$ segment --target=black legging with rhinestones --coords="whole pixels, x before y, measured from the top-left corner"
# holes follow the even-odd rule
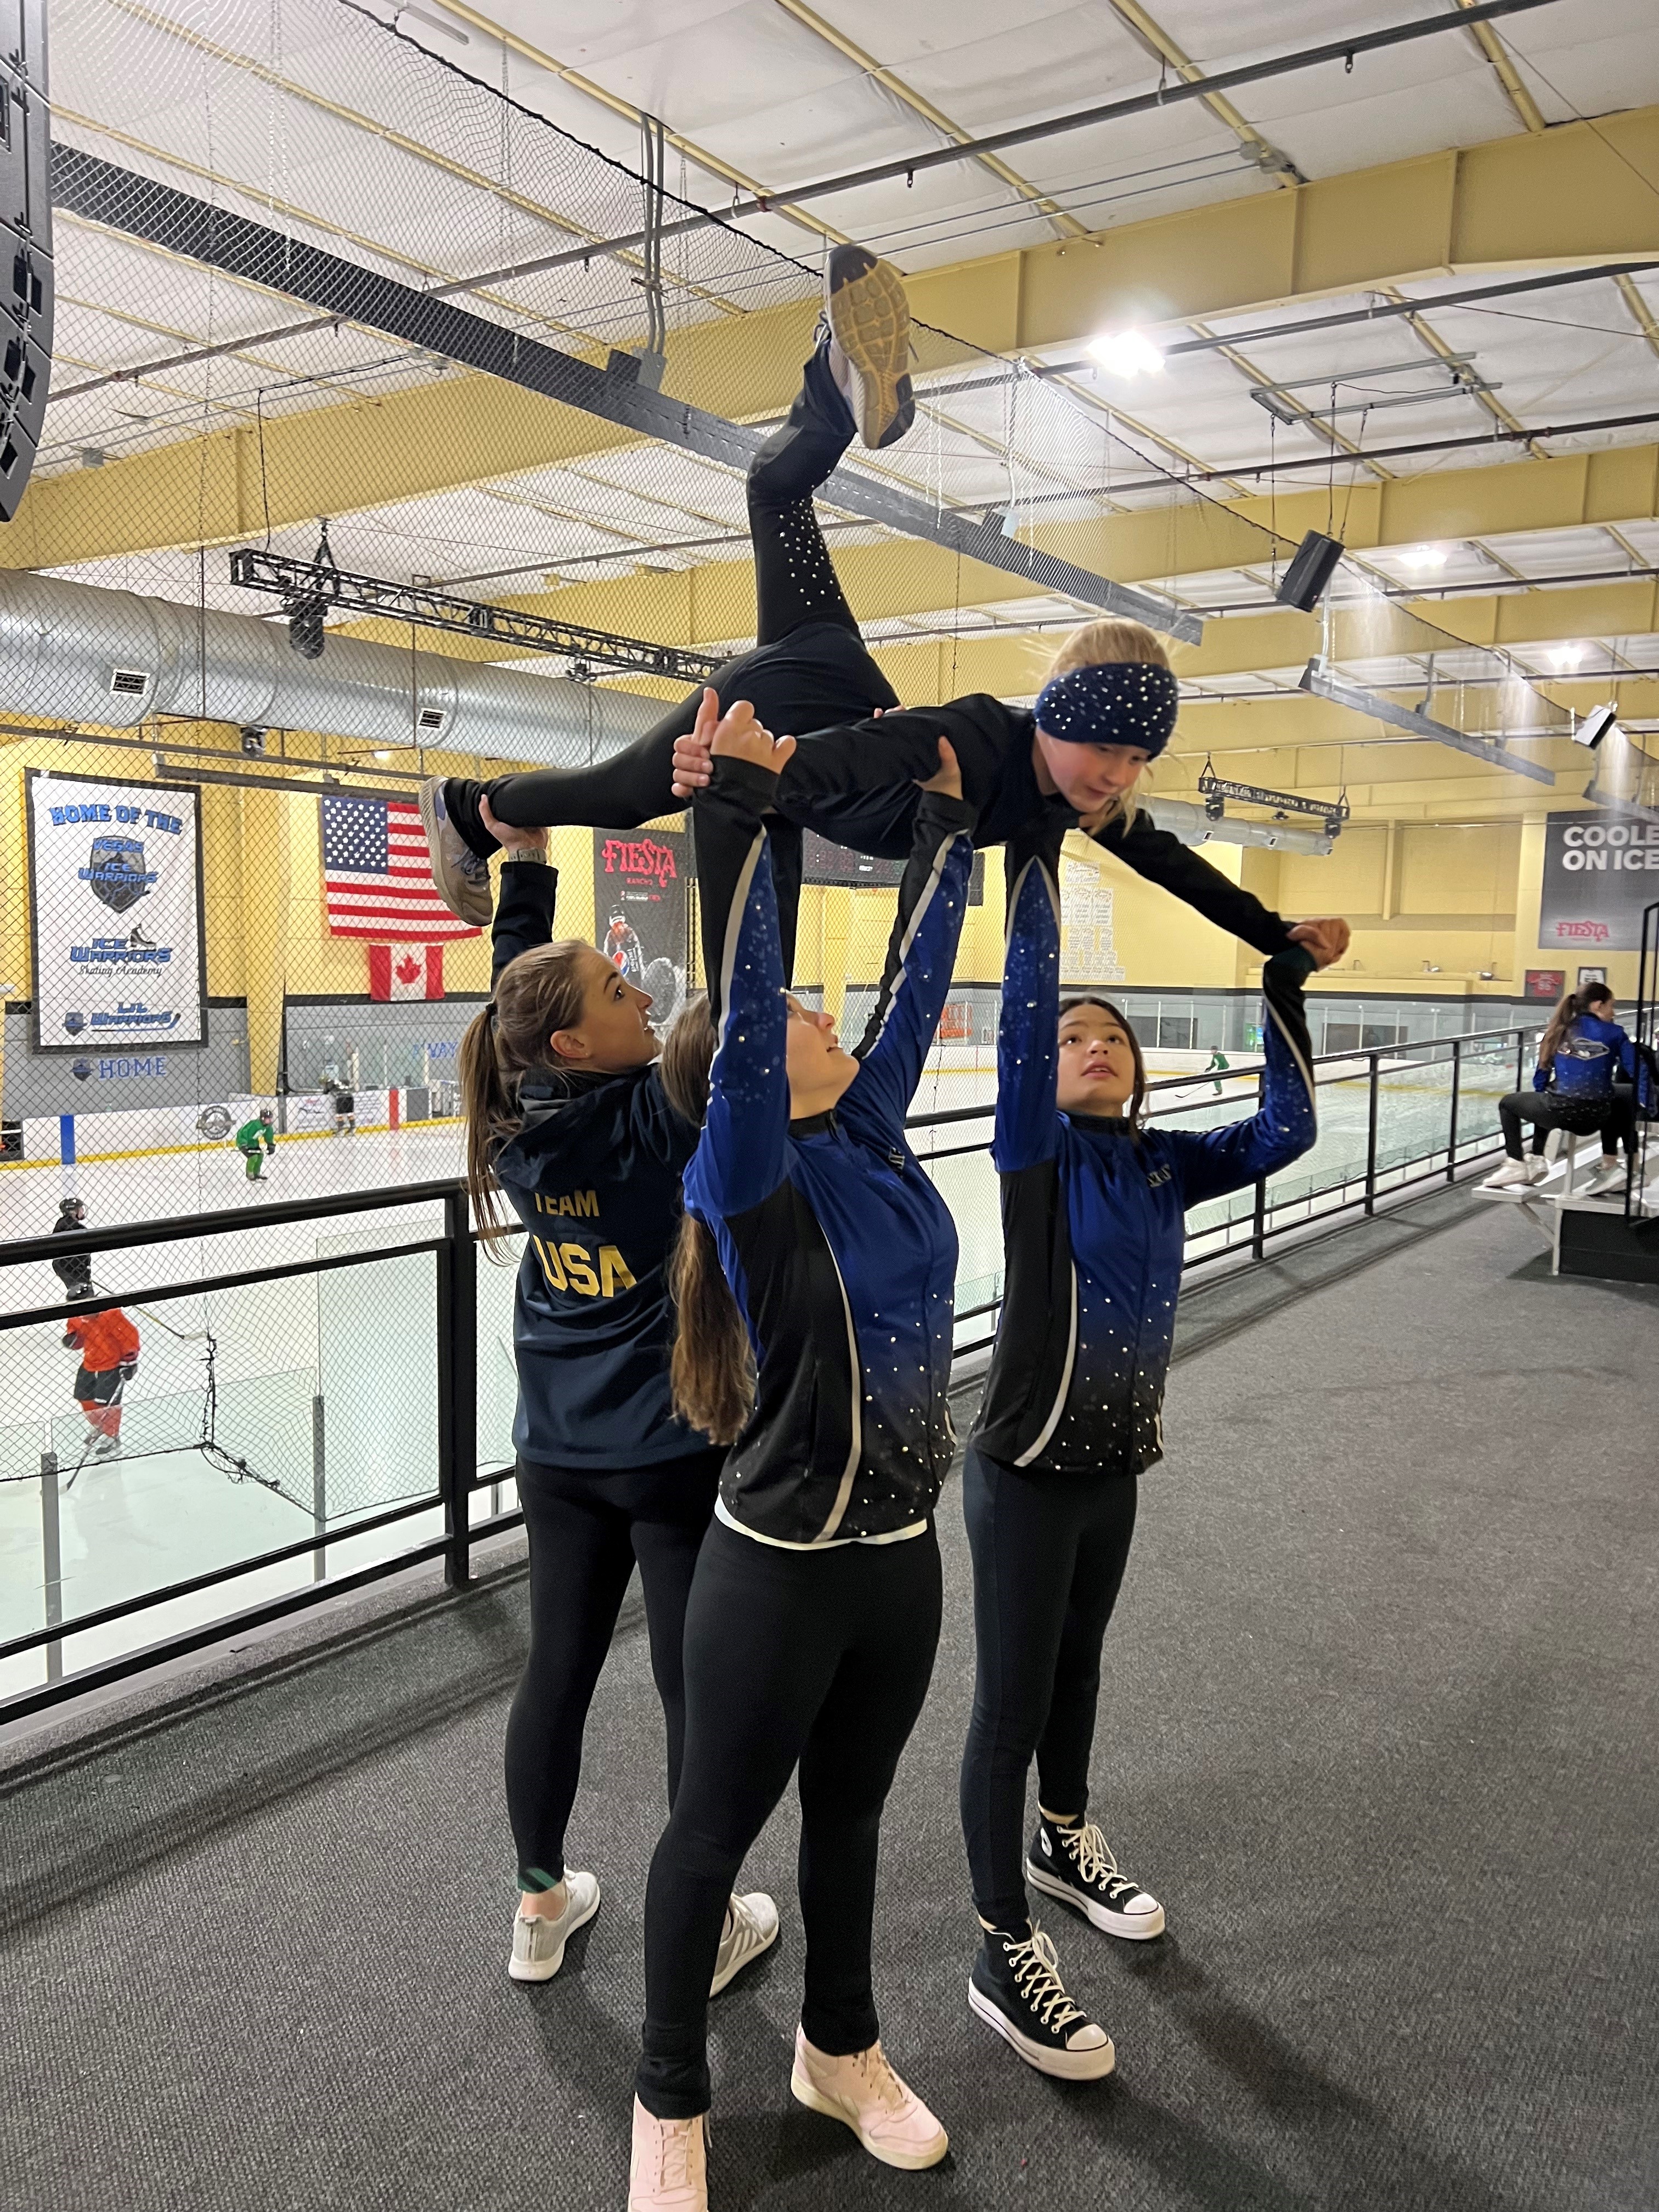
[[[749,700],[764,726],[779,735],[794,735],[855,721],[898,703],[896,696],[866,647],[817,525],[812,495],[836,469],[854,434],[854,418],[829,369],[823,346],[806,364],[802,387],[785,422],[763,445],[750,468],[746,493],[757,588],[757,647],[724,663],[710,680],[724,708],[738,697]],[[497,819],[519,828],[570,823],[627,829],[678,808],[672,787],[673,742],[691,729],[703,692],[700,686],[625,750],[592,768],[540,770],[503,776],[483,787]],[[477,787],[458,781],[449,787],[453,807],[465,829],[475,829]]]

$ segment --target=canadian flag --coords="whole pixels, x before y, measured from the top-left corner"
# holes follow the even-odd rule
[[[444,997],[442,945],[421,945],[406,944],[396,945],[371,945],[368,948],[370,996],[373,1000],[434,1000]]]

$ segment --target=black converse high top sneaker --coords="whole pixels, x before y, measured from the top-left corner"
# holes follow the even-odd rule
[[[1148,1940],[1164,1932],[1166,1917],[1159,1901],[1121,1872],[1098,1826],[1093,1823],[1063,1827],[1043,1814],[1027,1855],[1027,1878],[1032,1887],[1069,1905],[1103,1932],[1131,1940]]]
[[[1094,2080],[1110,2073],[1115,2064],[1115,2049],[1108,2035],[1070,1999],[1060,1979],[1056,1954],[1050,1939],[1034,1925],[1027,1935],[1016,1935],[999,1930],[987,1930],[968,1985],[969,2007],[1036,2070],[1064,2080]]]

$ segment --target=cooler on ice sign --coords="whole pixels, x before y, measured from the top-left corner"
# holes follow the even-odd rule
[[[34,1040],[36,1049],[73,1053],[118,1046],[201,1043],[205,994],[198,793],[194,788],[66,776],[27,770]]]
[[[1553,813],[1547,816],[1539,940],[1540,948],[1593,957],[1604,951],[1639,949],[1644,908],[1659,900],[1659,823],[1606,812]]]

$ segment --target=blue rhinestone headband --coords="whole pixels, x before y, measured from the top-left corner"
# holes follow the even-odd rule
[[[1052,679],[1042,689],[1036,704],[1036,718],[1039,728],[1052,737],[1076,742],[1134,746],[1154,757],[1164,750],[1176,726],[1178,700],[1177,680],[1168,669],[1152,662],[1120,662],[1088,665]]]

